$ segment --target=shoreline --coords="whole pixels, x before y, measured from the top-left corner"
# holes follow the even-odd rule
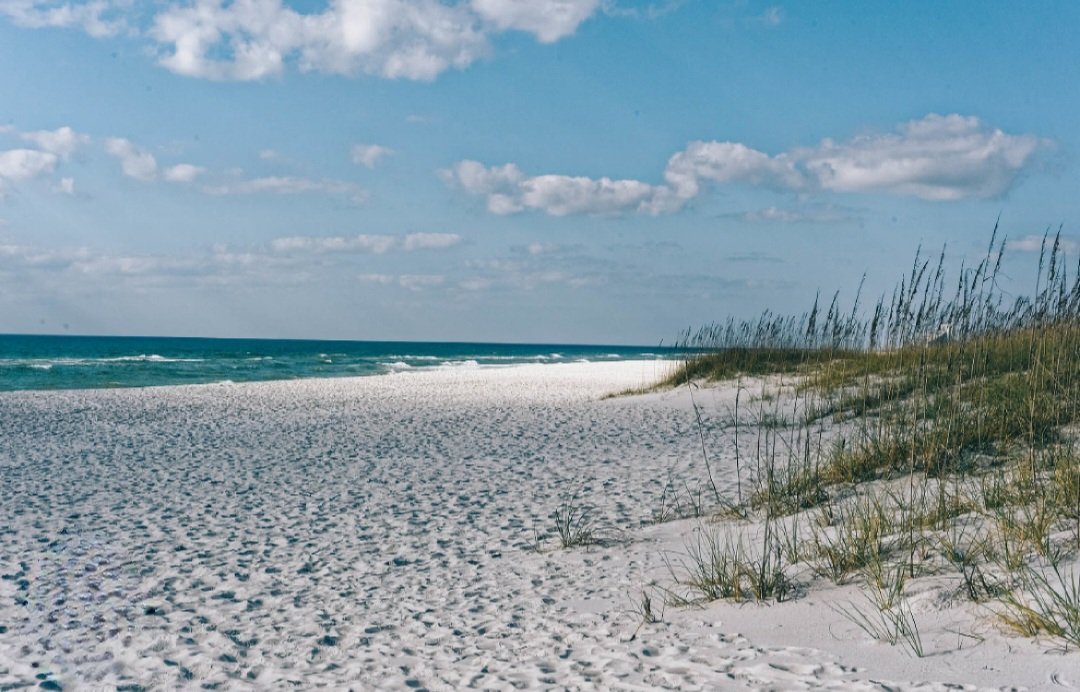
[[[674,366],[680,363],[679,359],[658,357],[654,359],[556,360],[543,362],[479,363],[475,360],[442,363],[435,365],[410,365],[403,363],[381,363],[384,370],[358,374],[345,374],[335,375],[315,374],[304,376],[271,378],[243,379],[238,380],[228,379],[204,382],[181,382],[154,384],[125,384],[112,386],[34,387],[18,389],[0,389],[0,395],[12,393],[139,390],[160,388],[258,384],[263,383],[282,383],[315,380],[359,380],[375,377],[453,371],[478,371],[535,366],[600,365],[626,363],[655,365],[658,371],[664,365]]]
[[[813,588],[792,602],[768,605],[715,602],[687,608],[664,607],[661,622],[644,624],[638,611],[642,592],[664,584],[692,537],[712,529],[753,535],[759,525],[686,519],[653,523],[667,481],[699,488],[704,473],[694,419],[684,389],[601,400],[601,395],[637,386],[654,361],[518,366],[212,385],[12,392],[1,394],[0,491],[18,501],[5,510],[0,555],[0,684],[32,681],[42,672],[65,687],[134,684],[157,687],[321,685],[450,689],[467,686],[682,688],[739,687],[881,689],[883,679],[898,680],[893,689],[945,689],[944,682],[977,688],[1077,686],[1075,655],[1045,654],[1037,643],[1000,634],[969,605],[948,600],[949,583],[926,583],[913,602],[931,655],[924,659],[870,640],[832,608],[860,597],[854,586]],[[567,502],[577,503],[621,535],[608,546],[558,549],[551,513]],[[694,394],[706,420],[720,492],[734,494],[733,450],[712,426],[733,402],[734,387],[719,383]]]

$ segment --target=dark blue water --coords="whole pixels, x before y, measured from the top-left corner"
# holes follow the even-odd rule
[[[177,338],[173,337],[119,337],[0,335],[0,391],[124,387],[372,375],[417,368],[492,367],[529,363],[588,362],[667,358],[676,356],[673,350],[657,347],[337,341]]]

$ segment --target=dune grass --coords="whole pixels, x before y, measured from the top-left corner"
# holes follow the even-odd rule
[[[789,385],[759,399],[756,418],[736,408],[727,427],[757,439],[753,459],[740,461],[738,498],[721,500],[774,526],[781,516],[795,517],[801,536],[778,537],[755,552],[742,544],[703,539],[689,545],[677,582],[703,598],[748,599],[750,566],[767,560],[773,573],[785,575],[799,562],[816,577],[839,583],[862,581],[875,603],[893,586],[900,590],[874,613],[852,606],[842,612],[866,632],[923,654],[917,627],[901,596],[906,579],[926,573],[954,574],[963,593],[974,601],[997,603],[995,611],[1010,630],[1033,636],[1049,636],[1075,648],[1079,586],[1075,572],[1057,568],[1061,560],[1080,552],[1080,455],[1076,448],[1080,419],[1080,266],[1069,275],[1059,233],[1045,235],[1032,295],[1010,298],[997,286],[1006,242],[994,230],[984,259],[948,282],[942,252],[936,263],[917,254],[911,272],[867,311],[860,308],[858,294],[850,309],[841,308],[835,295],[825,308],[817,299],[809,312],[791,318],[767,312],[757,320],[714,324],[681,338],[688,357],[666,384],[685,386],[693,380],[782,375]],[[743,497],[743,467],[747,469],[748,492]]]

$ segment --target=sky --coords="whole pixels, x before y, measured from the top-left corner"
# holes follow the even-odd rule
[[[728,317],[806,311],[818,291],[851,297],[865,274],[869,297],[891,290],[918,250],[946,253],[951,267],[979,260],[996,222],[1010,245],[1004,270],[1019,292],[1031,287],[1042,234],[1061,228],[1071,255],[1080,239],[1080,43],[1080,3],[693,0],[0,0],[0,332],[393,340],[640,344],[670,343],[683,330]]]

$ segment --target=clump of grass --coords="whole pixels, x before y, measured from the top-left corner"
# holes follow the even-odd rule
[[[882,562],[886,559],[889,551],[888,542],[891,524],[883,506],[874,498],[869,497],[854,501],[827,515],[823,512],[818,514],[819,521],[813,525],[810,542],[810,564],[818,575],[827,577],[838,584],[843,584],[852,573],[875,567],[880,571]]]
[[[721,537],[718,531],[703,529],[697,532],[694,540],[686,543],[686,553],[678,558],[678,569],[669,561],[669,571],[680,592],[669,591],[670,600],[681,605],[702,601],[725,600],[783,601],[793,593],[794,587],[788,576],[782,543],[770,523],[766,521],[760,550],[751,549],[743,538]]]
[[[1066,647],[1080,647],[1080,579],[1076,573],[1062,569],[1056,560],[1050,560],[1049,573],[1027,564],[1020,571],[1020,587],[1004,594],[1000,600],[1002,607],[998,614],[1002,622],[1010,629],[1022,635],[1034,637],[1044,635],[1057,639]]]
[[[653,596],[647,588],[643,588],[640,592],[640,597],[636,598],[627,594],[630,600],[633,608],[633,612],[639,620],[639,623],[628,640],[632,642],[637,638],[638,634],[643,627],[661,622],[664,616],[663,607],[663,601],[660,602],[661,611],[658,614],[655,608]]]
[[[891,578],[883,586],[872,582],[865,594],[869,607],[865,609],[853,604],[846,606],[834,606],[834,610],[856,625],[873,639],[893,645],[902,644],[917,657],[923,657],[925,653],[917,623],[909,604],[903,595],[905,580],[903,569],[896,569]]]
[[[686,482],[678,483],[669,472],[668,479],[662,490],[657,506],[652,515],[652,523],[662,523],[676,519],[697,518],[703,516],[705,512],[706,501],[703,491],[700,487],[693,488]]]
[[[579,505],[573,498],[564,502],[553,511],[553,518],[556,532],[559,539],[560,546],[565,549],[583,546],[598,545],[601,541],[599,530],[590,510]]]

